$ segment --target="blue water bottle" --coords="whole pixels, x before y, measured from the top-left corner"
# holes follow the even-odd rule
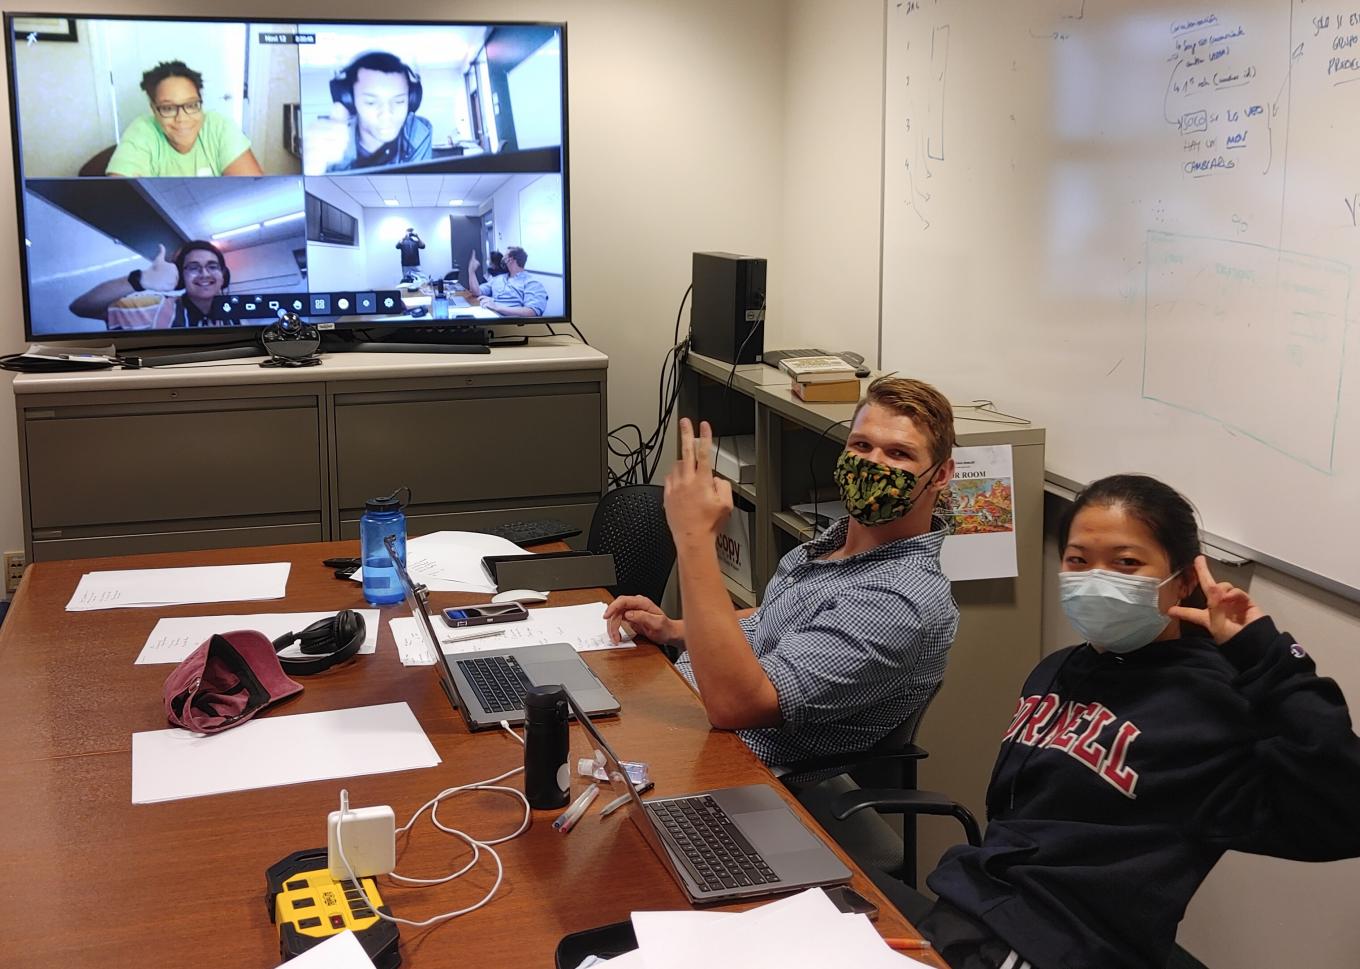
[[[387,536],[395,536],[399,558],[404,562],[406,555],[406,519],[402,509],[411,500],[410,488],[399,488],[389,496],[367,500],[360,522],[360,532],[364,597],[370,603],[378,606],[400,602],[403,598],[403,591],[385,543]],[[404,502],[398,496],[403,491],[407,494]]]

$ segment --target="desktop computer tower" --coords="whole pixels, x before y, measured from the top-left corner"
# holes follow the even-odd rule
[[[718,252],[694,252],[692,273],[691,351],[729,363],[761,363],[763,351],[766,280],[766,259]]]

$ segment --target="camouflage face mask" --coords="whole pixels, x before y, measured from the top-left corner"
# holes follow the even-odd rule
[[[913,472],[867,460],[849,451],[843,451],[838,459],[833,475],[850,516],[861,523],[870,526],[888,523],[901,518],[909,512],[917,497],[914,493],[919,479]]]

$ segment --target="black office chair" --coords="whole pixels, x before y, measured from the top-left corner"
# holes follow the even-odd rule
[[[920,707],[871,748],[860,752],[811,758],[786,765],[780,779],[861,868],[881,871],[898,881],[914,887],[916,883],[916,828],[914,815],[905,815],[900,833],[875,813],[847,812],[843,818],[834,816],[834,806],[842,799],[858,793],[879,792],[929,794],[916,791],[919,762],[929,753],[915,743],[925,712],[939,691],[938,685]]]
[[[111,145],[97,153],[89,159],[79,168],[77,175],[81,177],[101,177],[105,175],[107,166],[118,145]]]
[[[615,562],[616,582],[609,590],[615,595],[642,595],[659,604],[664,594],[676,557],[674,543],[664,515],[662,486],[645,484],[621,487],[608,492],[601,498],[592,517],[587,544],[590,552],[612,554]]]
[[[847,823],[867,809],[875,816],[884,813],[901,813],[906,821],[920,814],[951,816],[958,820],[970,845],[979,846],[982,842],[981,830],[974,816],[965,806],[938,792],[912,790],[862,789],[849,791],[837,796],[830,804],[830,816],[839,823]],[[911,923],[917,924],[927,916],[934,901],[917,891],[914,882],[908,883],[881,869],[865,867],[865,873]],[[1208,969],[1208,967],[1179,945],[1174,945],[1165,969]]]

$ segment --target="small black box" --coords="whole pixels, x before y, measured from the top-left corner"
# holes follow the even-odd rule
[[[716,252],[707,253],[695,252],[693,256],[692,284],[691,350],[727,363],[760,363],[762,359],[766,285],[766,259]]]

